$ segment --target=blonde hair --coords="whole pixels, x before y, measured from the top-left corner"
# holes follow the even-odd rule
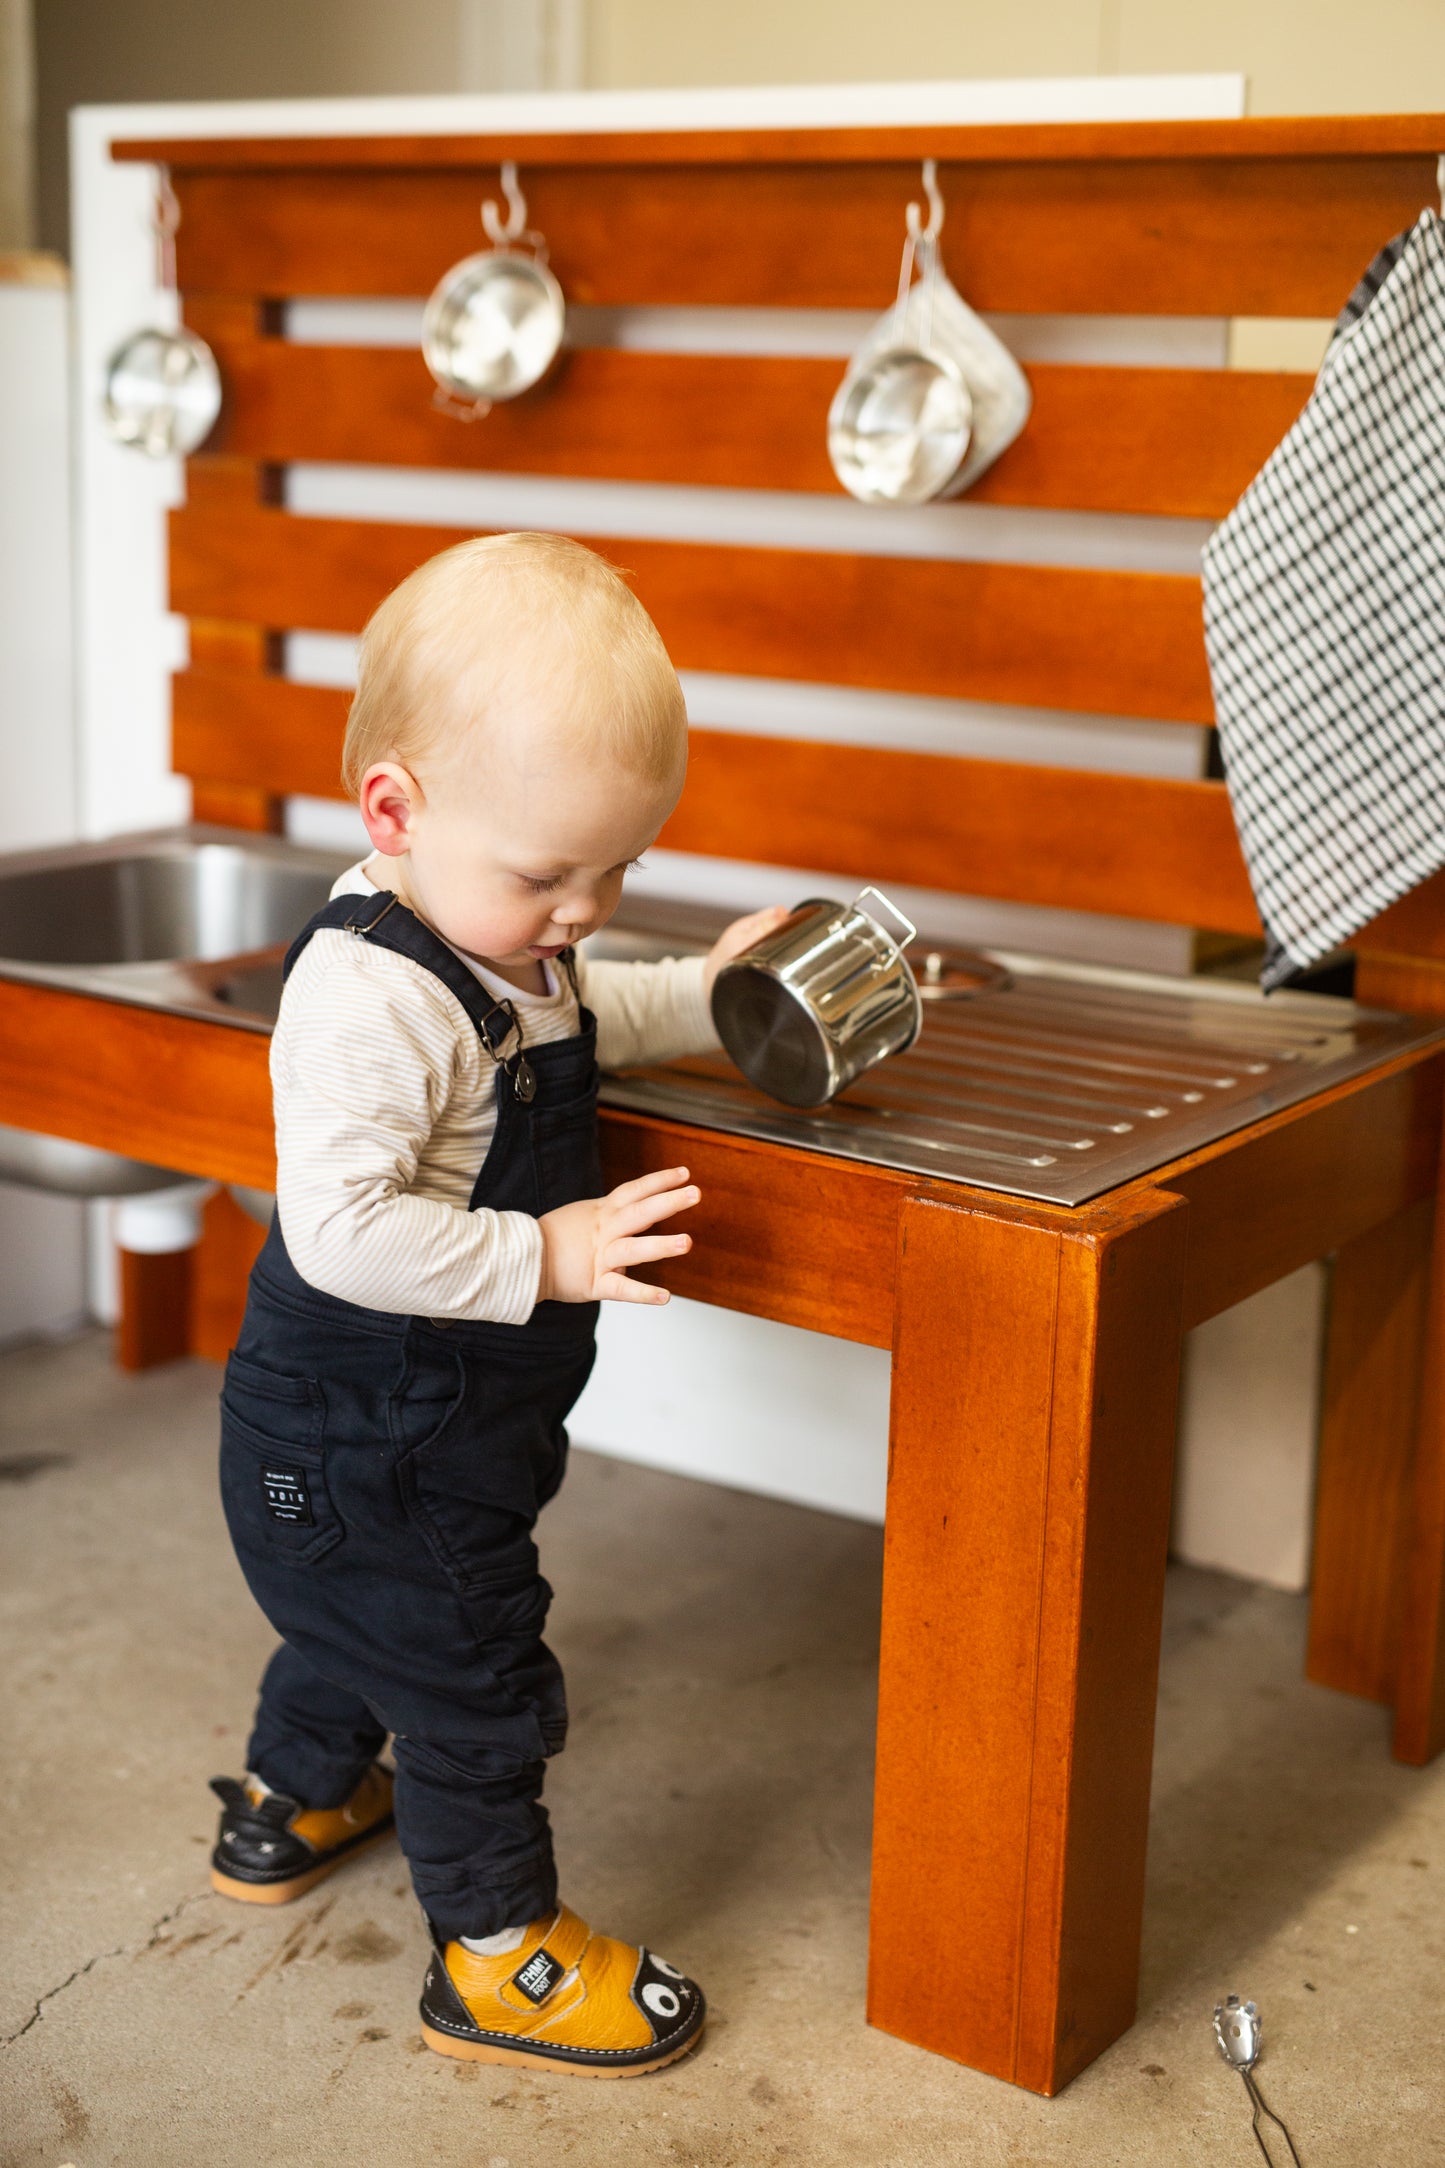
[[[548,726],[650,781],[665,782],[678,773],[685,754],[687,717],[679,680],[650,617],[617,571],[593,551],[559,535],[522,532],[471,538],[427,561],[399,585],[376,610],[362,633],[357,688],[349,713],[342,758],[342,781],[354,796],[370,766],[390,757],[409,767],[540,690],[549,698]]]

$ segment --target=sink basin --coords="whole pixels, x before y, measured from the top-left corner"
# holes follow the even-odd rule
[[[0,1181],[76,1198],[116,1199],[167,1190],[188,1178],[181,1172],[131,1160],[123,1156],[73,1141],[0,1125]]]
[[[107,967],[173,960],[216,960],[288,941],[325,898],[337,866],[280,859],[259,840],[204,840],[193,834],[185,842],[150,840],[44,854],[41,864],[0,860],[0,957],[34,964]]]
[[[324,902],[346,859],[274,838],[199,826],[0,857],[0,977],[25,979],[256,1030],[274,1023],[283,951],[306,920]]]
[[[199,826],[0,857],[0,975],[267,1032],[279,1005],[281,959],[287,944],[325,897],[347,860],[267,837]],[[76,1142],[0,1127],[0,1180],[78,1197],[127,1197],[170,1187],[185,1179],[184,1171],[151,1166]]]

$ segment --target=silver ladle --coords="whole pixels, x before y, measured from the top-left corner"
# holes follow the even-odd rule
[[[1295,2168],[1302,2168],[1287,2126],[1266,2106],[1252,2074],[1262,2048],[1262,2024],[1256,2004],[1231,1994],[1214,2009],[1213,2028],[1219,2051],[1226,2062],[1239,2072],[1253,2107],[1252,2127],[1259,2149],[1271,2168],[1286,2168],[1286,2161]],[[1265,2128],[1278,2132],[1286,2152],[1266,2142]]]

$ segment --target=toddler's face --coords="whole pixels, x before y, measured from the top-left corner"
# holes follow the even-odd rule
[[[525,973],[605,924],[618,907],[625,871],[652,844],[680,794],[682,776],[661,785],[565,748],[489,735],[484,754],[464,755],[414,778],[390,763],[368,772],[361,804],[374,845],[395,861],[387,874],[406,902],[453,945],[512,974]]]

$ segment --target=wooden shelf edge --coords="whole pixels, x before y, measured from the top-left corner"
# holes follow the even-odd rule
[[[114,161],[160,163],[192,171],[282,170],[304,168],[447,168],[496,165],[506,158],[556,165],[910,162],[929,156],[961,162],[1040,162],[1438,155],[1445,147],[1445,114],[1258,117],[1238,120],[1158,121],[764,129],[561,132],[315,137],[154,138],[116,139],[110,153]]]

